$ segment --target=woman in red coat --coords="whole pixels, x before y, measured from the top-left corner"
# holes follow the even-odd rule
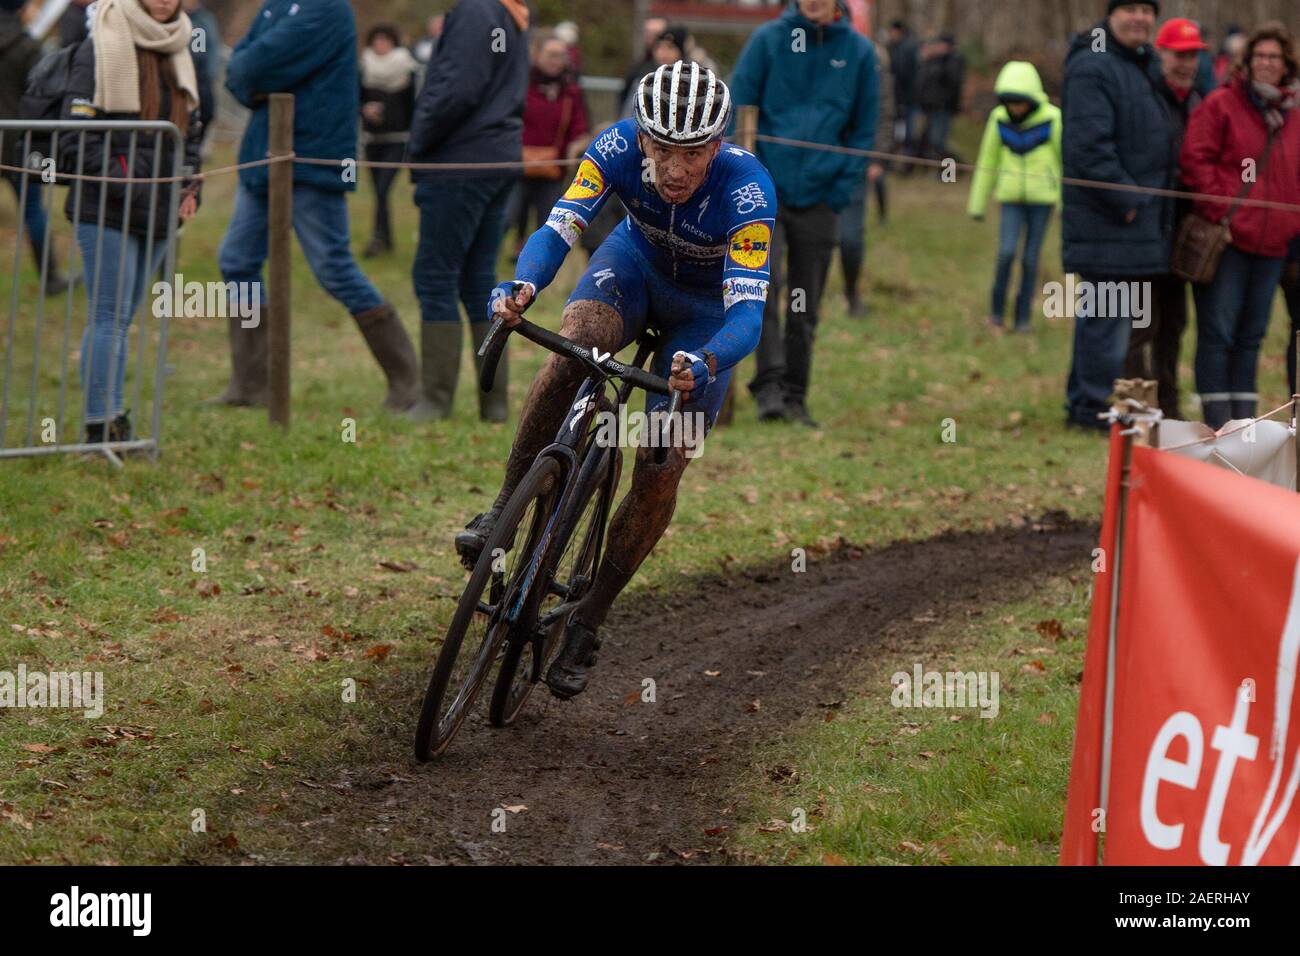
[[[585,146],[589,125],[582,93],[571,72],[568,45],[552,32],[539,32],[534,38],[530,49],[532,64],[525,106],[523,140],[525,161],[572,158],[580,155]],[[572,166],[527,166],[515,192],[509,221],[518,224],[518,247],[537,228],[542,225],[572,176]],[[535,218],[535,226],[529,227],[530,218]]]
[[[1250,186],[1248,198],[1300,205],[1300,83],[1296,83],[1300,70],[1292,37],[1281,23],[1269,23],[1256,30],[1249,39],[1232,81],[1210,94],[1190,118],[1181,156],[1181,177],[1188,191],[1229,197],[1223,202],[1198,202],[1194,210],[1211,221],[1221,221],[1231,213],[1232,201]],[[1205,421],[1217,430],[1230,419],[1254,417],[1257,407],[1256,379],[1259,353],[1290,240],[1300,232],[1300,213],[1241,205],[1230,221],[1231,240],[1212,283],[1194,286],[1198,334],[1195,370]]]

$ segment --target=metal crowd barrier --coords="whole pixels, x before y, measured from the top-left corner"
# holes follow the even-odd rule
[[[136,166],[137,145],[153,140],[153,171],[135,171],[136,178],[181,177],[184,149],[181,133],[173,123],[160,121],[46,121],[0,120],[0,158],[14,136],[21,137],[24,172],[4,172],[17,196],[12,267],[7,290],[0,281],[0,303],[9,302],[4,338],[3,382],[0,386],[0,459],[66,452],[100,452],[120,467],[120,452],[141,451],[156,459],[159,451],[168,327],[167,312],[152,324],[152,286],[159,275],[170,287],[175,268],[180,182],[125,182],[121,220],[108,217],[106,188],[101,188],[94,223],[94,264],[89,277],[74,230],[81,217],[85,180],[61,175],[117,177]],[[105,259],[103,251],[106,230],[129,232],[130,212],[137,202],[146,203],[149,216],[142,261],[151,262],[160,243],[165,247],[160,271],[149,275],[138,316],[113,314],[113,338],[127,324],[123,407],[132,411],[133,434],[130,440],[109,440],[107,422],[103,443],[85,443],[88,396],[72,357],[80,352],[81,332],[93,322]],[[61,137],[77,136],[75,169],[58,168],[57,187],[47,182],[52,167],[33,146],[34,137],[49,137],[49,154],[58,161]],[[40,243],[32,239],[35,269],[26,264],[27,206],[32,200],[45,212],[46,226]],[[85,169],[86,133],[104,134],[101,169]],[[62,294],[49,287],[56,251],[63,259],[69,286]],[[115,349],[104,382],[104,409],[112,416],[111,391],[118,369]],[[122,302],[127,246],[121,244],[114,303]],[[155,236],[155,214],[160,201],[168,210],[166,233]],[[160,170],[163,138],[172,140],[170,169]],[[54,201],[67,191],[72,225]],[[58,223],[66,224],[67,244],[54,241]],[[93,368],[95,335],[90,334],[86,365]],[[47,311],[54,328],[46,331]]]

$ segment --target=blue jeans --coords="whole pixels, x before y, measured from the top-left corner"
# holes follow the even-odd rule
[[[41,181],[38,176],[28,176],[27,193],[22,211],[25,231],[38,259],[37,264],[39,268],[39,257],[44,244],[47,225],[46,213],[42,205],[42,194]],[[22,186],[20,174],[5,173],[4,177],[14,189],[16,199],[20,198]]]
[[[155,238],[149,261],[145,261],[145,238],[105,227],[101,244],[97,243],[98,230],[94,224],[80,223],[74,228],[82,257],[90,314],[81,342],[79,366],[84,395],[85,423],[103,423],[122,413],[129,330],[133,317],[162,261],[166,250],[166,243]],[[98,287],[94,286],[98,263]]]
[[[381,305],[384,299],[355,263],[350,246],[350,230],[346,195],[303,184],[293,186],[293,227],[304,255],[314,275],[324,290],[354,315]],[[268,244],[268,196],[250,190],[241,184],[237,193],[234,210],[219,252],[219,265],[225,282],[261,283]]]
[[[933,158],[943,158],[947,156],[948,150],[948,141],[954,114],[947,111],[938,110],[925,113],[926,125],[924,135],[925,140],[924,147],[920,152]]]
[[[515,182],[515,177],[447,177],[418,182],[413,196],[420,211],[419,242],[412,269],[413,284],[424,322],[460,322],[458,303],[463,303],[471,323],[487,321],[487,304],[496,281],[496,259],[506,224],[506,207]]]
[[[1281,278],[1285,260],[1252,255],[1229,246],[1225,251],[1214,281],[1206,285],[1193,285],[1197,316],[1197,351],[1195,361],[1196,383],[1207,423],[1218,428],[1231,417],[1250,417],[1255,412],[1259,347],[1266,333],[1274,296]]]
[[[996,267],[990,315],[1000,325],[1004,314],[1010,277],[1022,233],[1025,233],[1021,280],[1016,304],[1015,325],[1017,329],[1027,329],[1030,324],[1030,307],[1036,295],[1036,284],[1040,251],[1052,216],[1053,206],[1044,204],[1007,203],[1002,205]]]
[[[1096,416],[1109,410],[1114,380],[1121,377],[1127,353],[1131,327],[1134,316],[1099,316],[1080,309],[1076,312],[1071,366],[1067,383],[1067,417],[1074,424],[1101,429],[1107,428]],[[1080,281],[1097,285],[1110,282],[1130,283],[1149,281],[1139,276],[1105,276],[1090,274],[1080,276]],[[1095,312],[1099,297],[1093,297],[1091,312]]]

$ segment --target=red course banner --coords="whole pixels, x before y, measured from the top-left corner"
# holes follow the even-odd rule
[[[1101,542],[1103,562],[1096,577],[1061,858],[1063,865],[1095,864],[1100,834],[1106,865],[1296,865],[1300,860],[1300,702],[1295,687],[1300,644],[1300,495],[1187,458],[1142,447],[1133,447],[1121,555],[1114,554],[1122,442],[1115,428]],[[1120,581],[1116,638],[1108,800],[1100,800],[1112,578],[1118,556]]]

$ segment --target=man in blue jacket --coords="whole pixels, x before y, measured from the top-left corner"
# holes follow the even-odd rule
[[[346,193],[356,188],[358,70],[355,23],[350,5],[342,0],[265,0],[247,33],[233,51],[227,68],[226,88],[252,112],[238,153],[241,164],[266,158],[268,148],[269,93],[291,93],[294,97],[293,150],[299,156],[337,160],[337,165],[295,164],[293,171],[293,225],[304,254],[318,282],[351,313],[389,382],[384,407],[398,412],[412,406],[418,395],[418,372],[414,350],[398,315],[357,266],[351,251]],[[267,166],[240,170],[235,209],[218,257],[225,282],[260,283],[267,250]],[[246,329],[238,317],[229,320],[233,373],[229,387],[217,401],[234,405],[265,405],[267,385],[267,322]]]
[[[1151,194],[1068,185],[1063,186],[1063,262],[1066,273],[1076,273],[1093,294],[1084,296],[1076,310],[1072,366],[1067,385],[1067,424],[1095,429],[1108,427],[1096,417],[1107,410],[1114,380],[1122,375],[1132,324],[1152,322],[1153,282],[1168,273],[1174,214],[1173,201]],[[1171,188],[1177,171],[1178,152],[1175,119],[1151,78],[1154,30],[1158,9],[1157,2],[1126,3],[1111,0],[1109,16],[1094,29],[1076,37],[1067,56],[1063,95],[1063,176],[1144,187]],[[1120,289],[1122,294],[1108,294],[1107,289]]]
[[[485,308],[494,285],[497,254],[505,227],[506,202],[519,174],[517,170],[416,170],[411,170],[420,217],[418,248],[413,265],[413,281],[421,312],[422,397],[411,413],[414,418],[446,418],[451,412],[462,355],[462,325],[458,305],[464,303],[476,349],[489,329]],[[416,101],[406,158],[415,163],[458,164],[520,162],[522,155],[523,116],[529,72],[527,45],[528,10],[522,0],[461,0],[446,16],[441,36]],[[491,393],[479,395],[481,419],[502,422],[507,418],[507,376],[504,355]]]
[[[771,283],[757,355],[758,371],[750,387],[757,401],[760,420],[786,419],[816,427],[807,409],[812,347],[826,275],[838,240],[838,212],[848,204],[854,187],[865,175],[867,157],[759,141],[755,152],[772,174],[779,200],[771,261]],[[758,134],[870,150],[874,145],[879,102],[878,59],[872,42],[854,30],[844,0],[793,0],[784,15],[756,29],[740,55],[730,88],[736,105],[758,105]],[[780,334],[781,285],[789,285],[785,334]],[[738,206],[750,201],[746,195],[732,196]]]

